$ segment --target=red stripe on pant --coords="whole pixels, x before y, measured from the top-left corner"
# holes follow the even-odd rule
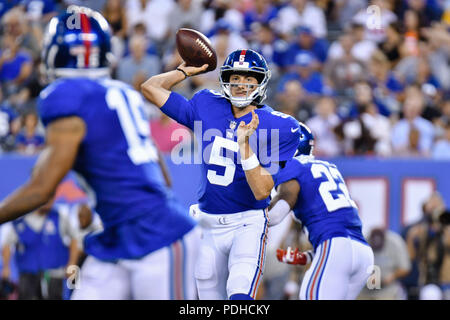
[[[315,284],[316,281],[318,276],[321,272],[321,271],[323,264],[324,261],[327,254],[328,241],[327,239],[324,243],[324,247],[321,258],[320,259],[320,263],[318,269],[317,269],[315,274],[313,280],[310,290],[309,295],[310,300],[314,299],[313,298],[313,295]]]
[[[262,242],[262,247],[260,255],[260,261],[258,275],[254,286],[253,291],[251,295],[252,298],[255,299],[256,293],[259,283],[260,278],[264,264],[264,257],[265,247],[267,236],[267,223],[265,226],[263,239]],[[265,215],[267,218],[267,213],[265,210]]]

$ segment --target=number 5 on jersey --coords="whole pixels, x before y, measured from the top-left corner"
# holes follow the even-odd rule
[[[228,186],[233,182],[234,176],[236,170],[236,166],[232,158],[225,157],[221,155],[222,148],[234,152],[238,152],[239,147],[236,141],[230,140],[224,138],[219,136],[216,136],[212,147],[209,162],[211,164],[225,167],[225,171],[223,175],[218,175],[216,171],[212,170],[208,170],[207,174],[207,178],[210,183],[222,186]]]

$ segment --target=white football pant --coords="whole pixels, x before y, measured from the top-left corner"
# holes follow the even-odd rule
[[[266,253],[268,225],[267,210],[251,210],[238,213],[221,215],[204,213],[197,209],[194,215],[202,228],[202,236],[197,264],[195,270],[199,299],[204,300],[225,300],[236,294],[245,294],[255,299],[258,287],[262,281]]]
[[[316,249],[314,258],[310,267],[303,278],[299,296],[301,300],[354,300],[365,285],[373,270],[374,256],[371,247],[353,239],[342,237],[336,237],[322,242]]]
[[[153,252],[140,259],[120,260],[116,263],[102,261],[92,256],[87,257],[81,269],[79,289],[74,289],[71,299],[76,300],[126,300],[130,299],[143,300],[180,300],[197,299],[194,275],[194,268],[200,234],[198,225],[183,237],[170,245]]]

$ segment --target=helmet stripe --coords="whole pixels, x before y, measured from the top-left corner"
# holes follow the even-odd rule
[[[239,58],[239,64],[242,65],[244,63],[245,59],[246,52],[247,50],[245,49],[241,51]]]
[[[81,29],[82,33],[89,34],[91,31],[91,26],[89,18],[83,13],[80,14],[81,18]],[[89,67],[90,53],[90,51],[91,43],[87,37],[83,39],[83,43],[85,47],[85,67]]]

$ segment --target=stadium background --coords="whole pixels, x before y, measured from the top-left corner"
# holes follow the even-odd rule
[[[438,218],[450,205],[450,0],[338,0],[334,1],[278,0],[211,0],[150,0],[55,1],[49,0],[2,0],[0,4],[1,32],[0,71],[0,200],[27,179],[33,164],[44,143],[43,128],[37,119],[36,98],[45,84],[40,57],[43,32],[47,22],[71,4],[83,5],[102,12],[110,23],[113,31],[113,77],[137,87],[150,76],[176,67],[181,61],[176,52],[174,36],[179,27],[190,27],[201,31],[209,37],[217,52],[219,67],[230,51],[241,48],[251,48],[263,54],[270,64],[272,75],[266,103],[275,109],[293,116],[309,125],[316,136],[316,156],[336,163],[346,179],[351,194],[358,204],[366,236],[381,228],[401,237],[403,244],[393,247],[409,256],[410,263],[407,276],[392,280],[400,291],[397,295],[380,290],[370,298],[420,298],[420,288],[423,296],[448,298],[450,281],[449,227]],[[172,179],[172,190],[186,207],[195,202],[199,170],[198,165],[176,163],[174,157],[181,149],[190,150],[193,144],[190,132],[160,113],[153,105],[148,106],[152,136],[165,157]],[[260,298],[286,298],[284,285],[292,268],[271,262],[269,257],[266,275],[267,291]],[[88,201],[72,174],[59,187],[57,206],[75,215],[79,203]],[[219,89],[217,70],[185,81],[175,89],[189,98],[200,88]],[[386,254],[379,264],[394,274],[397,267],[394,255]],[[419,225],[426,225],[426,237],[414,237],[408,231]],[[280,230],[272,239],[270,255],[281,242]],[[429,201],[433,218],[427,221],[427,209],[422,206]]]

